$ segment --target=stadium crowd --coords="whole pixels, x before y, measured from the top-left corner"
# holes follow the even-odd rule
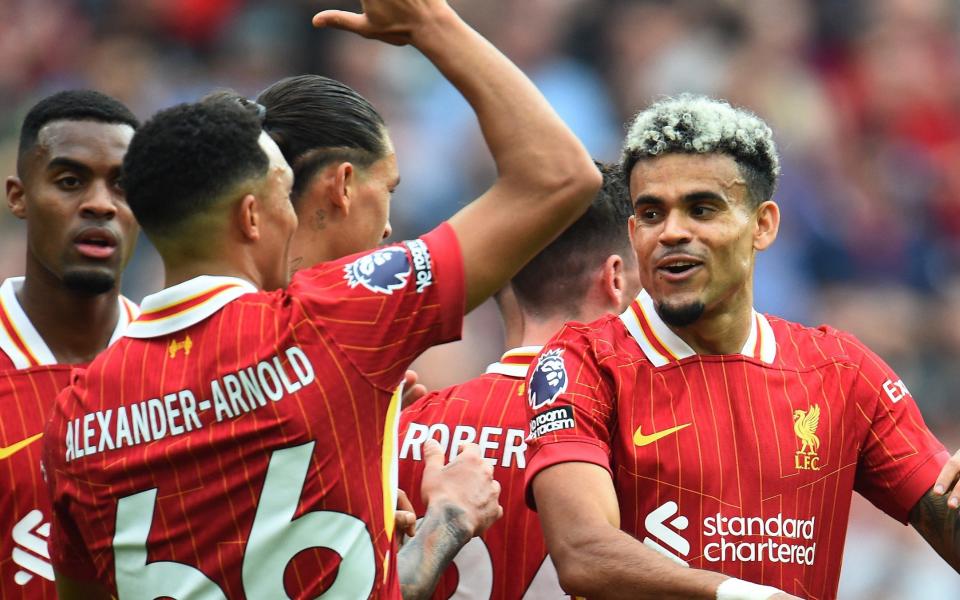
[[[759,259],[756,307],[808,324],[825,322],[852,332],[891,364],[910,386],[931,428],[951,450],[960,446],[960,368],[960,211],[960,33],[960,7],[948,0],[785,1],[781,2],[594,0],[459,0],[451,4],[529,75],[597,159],[616,160],[627,119],[660,95],[691,91],[723,97],[754,110],[772,125],[782,156],[783,174],[776,197],[785,215],[777,244]],[[394,240],[427,232],[490,184],[494,172],[470,108],[419,54],[336,32],[317,33],[308,25],[315,10],[354,3],[250,0],[189,0],[138,2],[127,0],[5,0],[11,10],[0,26],[0,162],[6,174],[14,171],[18,128],[26,108],[43,95],[67,87],[90,87],[118,97],[142,118],[176,102],[191,101],[217,87],[228,87],[250,97],[283,76],[307,71],[343,80],[370,99],[390,124],[404,181],[395,194],[390,213]],[[855,504],[839,597],[908,598],[918,589],[947,598],[958,579],[910,529],[898,527],[864,502]],[[463,342],[427,352],[415,366],[431,390],[473,378],[500,355],[498,316],[490,303],[468,317]],[[161,287],[160,263],[143,239],[124,279],[124,294],[136,301]],[[20,223],[0,212],[0,278],[20,274],[25,233]]]

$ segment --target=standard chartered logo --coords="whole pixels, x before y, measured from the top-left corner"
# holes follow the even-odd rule
[[[727,516],[717,513],[703,519],[702,538],[704,542],[702,557],[708,562],[763,562],[814,565],[816,542],[814,542],[816,516],[807,520],[784,517],[782,513],[768,518],[736,516]],[[680,509],[675,501],[668,501],[650,513],[644,523],[648,536],[643,539],[644,544],[682,564],[687,564],[681,557],[687,557],[690,552],[690,542],[680,534],[688,528],[688,518],[678,514]]]
[[[813,540],[815,531],[815,517],[805,520],[784,518],[782,512],[769,518],[733,516],[728,518],[719,513],[704,519],[704,537],[711,538],[719,536],[719,540],[704,544],[704,557],[711,562],[730,561],[751,562],[768,561],[774,563],[787,563],[809,565],[814,563],[816,544]],[[763,537],[762,541],[739,541],[743,537]]]

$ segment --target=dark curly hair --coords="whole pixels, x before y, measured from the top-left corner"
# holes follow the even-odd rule
[[[25,155],[36,145],[40,130],[49,123],[62,120],[101,122],[107,124],[126,124],[136,130],[140,124],[135,115],[121,102],[105,94],[91,90],[69,90],[56,93],[41,100],[29,109],[24,119],[19,140],[17,170],[19,175],[23,177]]]
[[[603,259],[612,254],[619,254],[629,260],[634,256],[628,233],[628,222],[634,211],[619,165],[611,165],[594,161],[604,177],[602,187],[585,213],[515,275],[511,282],[518,301],[525,310],[547,315],[558,314],[575,314],[586,294],[590,284],[590,277]]]
[[[144,124],[133,138],[124,160],[124,183],[128,202],[141,226],[148,235],[170,236],[179,225],[207,209],[239,183],[262,176],[266,173],[270,161],[257,141],[262,131],[260,117],[231,97],[222,96],[197,103],[182,104],[160,111]]]

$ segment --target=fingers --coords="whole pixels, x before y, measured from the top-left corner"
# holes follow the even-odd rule
[[[934,493],[938,495],[950,494],[947,503],[948,507],[955,509],[960,508],[960,486],[957,485],[960,474],[960,451],[951,457],[944,466],[939,475],[933,488]]]
[[[411,512],[415,512],[412,504],[404,490],[398,488],[397,509],[399,510]]]
[[[325,27],[339,29],[360,34],[364,34],[369,27],[369,23],[367,19],[363,14],[359,14],[346,11],[334,10],[324,10],[313,16],[312,23],[315,28],[323,28]]]
[[[416,515],[412,512],[404,510],[397,510],[395,514],[396,529],[404,533],[408,537],[414,537],[416,526]]]
[[[427,472],[431,472],[438,471],[444,467],[444,458],[443,451],[438,442],[431,438],[424,443],[423,448],[423,457],[425,476]]]

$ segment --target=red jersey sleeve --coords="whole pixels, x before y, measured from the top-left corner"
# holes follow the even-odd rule
[[[535,509],[531,485],[534,478],[540,471],[555,464],[566,462],[588,462],[602,467],[612,474],[610,440],[614,431],[615,386],[610,372],[606,371],[584,332],[577,326],[567,325],[546,345],[538,356],[527,376],[529,431],[526,454],[527,466],[525,474],[526,499],[529,506]]]
[[[868,421],[866,436],[862,444],[855,482],[855,489],[879,508],[902,523],[906,523],[913,507],[932,486],[950,454],[928,429],[913,398],[899,376],[879,357],[852,336],[847,336],[845,342],[854,359],[859,355],[861,360],[850,400],[857,402],[860,415]]]
[[[464,269],[459,243],[452,228],[446,222],[421,238],[386,246],[300,271],[294,277],[287,291],[293,301],[299,302],[307,317],[323,327],[355,364],[374,384],[386,389],[395,388],[410,362],[430,346],[459,339],[465,307]]]
[[[71,516],[71,504],[77,496],[75,480],[61,476],[65,457],[59,453],[61,446],[51,441],[64,439],[68,420],[65,416],[48,421],[43,437],[44,443],[42,463],[49,493],[52,502],[51,527],[48,546],[51,562],[56,572],[80,581],[92,581],[97,579],[96,572],[92,559],[78,529]],[[61,391],[55,404],[53,410],[59,413],[65,404],[76,400],[75,389],[71,386]],[[74,370],[71,376],[72,382],[77,382],[79,370]]]

